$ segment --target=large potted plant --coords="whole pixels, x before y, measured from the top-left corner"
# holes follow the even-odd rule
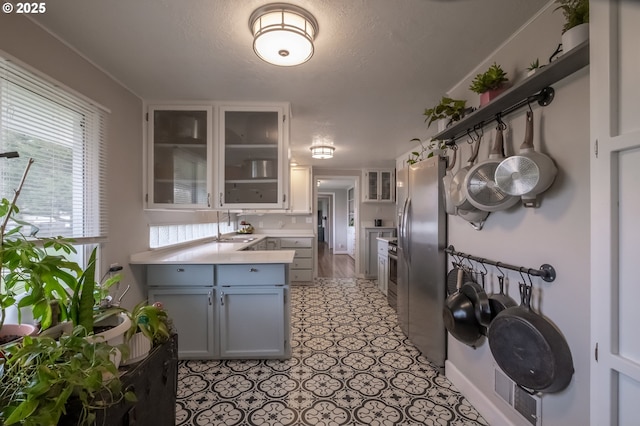
[[[0,366],[0,424],[6,425],[19,424],[37,426],[57,425],[64,414],[72,407],[74,412],[79,413],[79,418],[72,421],[78,424],[93,424],[96,411],[117,403],[124,398],[130,401],[136,401],[135,395],[130,391],[123,391],[117,368],[111,360],[113,347],[105,343],[89,341],[84,327],[76,327],[71,334],[62,335],[56,340],[50,337],[36,337],[26,336],[21,342],[9,345],[3,349],[4,359]]]
[[[476,93],[480,94],[480,106],[483,106],[502,93],[506,88],[506,84],[508,81],[507,74],[501,67],[501,66],[494,62],[484,73],[477,74],[475,78],[473,79],[469,89]]]
[[[554,10],[561,10],[565,19],[565,22],[562,29],[562,47],[564,53],[568,52],[588,39],[589,35],[589,0],[555,0],[559,6]]]

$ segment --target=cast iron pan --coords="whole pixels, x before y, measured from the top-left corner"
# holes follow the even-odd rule
[[[506,309],[517,306],[517,302],[508,295],[504,293],[504,276],[499,276],[498,279],[500,292],[496,294],[496,293],[488,295],[491,314],[491,321],[501,312]]]
[[[570,349],[565,339],[556,326],[545,318],[531,310],[531,286],[520,283],[521,305],[505,309],[494,318],[489,329],[488,336],[490,349],[497,364],[514,382],[520,386],[534,391],[550,393],[558,392],[566,388],[570,383],[574,370]]]
[[[453,337],[462,342],[474,348],[480,343],[484,336],[481,332],[481,327],[476,318],[474,305],[471,301],[460,289],[462,285],[463,270],[459,268],[457,276],[457,283],[458,290],[447,298],[443,310],[443,319],[446,328]]]
[[[472,281],[467,281],[462,287],[461,292],[466,295],[474,306],[474,314],[477,321],[480,326],[480,330],[482,334],[486,335],[486,327],[488,327],[491,321],[491,314],[489,300],[487,295],[482,286]]]

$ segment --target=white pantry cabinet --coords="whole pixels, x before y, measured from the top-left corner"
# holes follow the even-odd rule
[[[307,166],[296,166],[290,168],[290,200],[288,213],[299,214],[312,214],[312,195],[311,172],[311,167]]]
[[[289,131],[289,105],[285,104],[256,106],[243,104],[221,105],[218,111],[217,174],[215,208],[269,209],[284,209],[288,206],[289,168],[287,159]]]
[[[211,207],[213,146],[212,129],[212,115],[213,107],[209,105],[150,105],[146,114],[147,126],[147,185],[145,199],[147,208],[181,208],[204,208]]]
[[[386,169],[384,170],[365,170],[363,173],[363,202],[393,202],[395,197],[394,169]]]

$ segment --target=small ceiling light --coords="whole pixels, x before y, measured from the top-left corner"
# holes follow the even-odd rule
[[[318,24],[315,18],[307,11],[297,6],[284,3],[275,3],[266,5],[255,10],[250,17],[249,25],[254,37],[253,47],[256,54],[263,60],[269,63],[280,66],[292,66],[301,64],[309,60],[314,52],[313,42],[318,32]]]
[[[335,147],[331,145],[321,144],[313,145],[310,148],[312,154],[312,158],[321,159],[328,159],[333,157],[333,153],[335,149]]]

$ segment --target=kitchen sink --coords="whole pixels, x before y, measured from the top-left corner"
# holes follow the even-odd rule
[[[236,236],[234,237],[223,237],[219,239],[218,239],[214,242],[223,243],[245,243],[253,241],[257,238],[256,237]]]

